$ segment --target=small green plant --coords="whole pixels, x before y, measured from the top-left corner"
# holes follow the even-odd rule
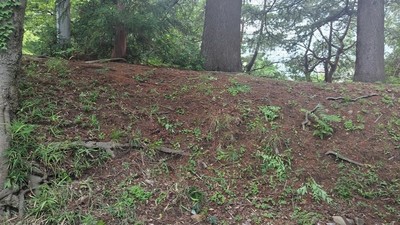
[[[116,203],[111,206],[110,206],[109,210],[111,214],[119,218],[133,219],[135,219],[130,217],[134,216],[134,209],[137,203],[138,204],[144,202],[149,199],[152,195],[152,193],[150,192],[145,191],[140,185],[135,185],[125,189],[122,193],[118,198],[116,202]]]
[[[319,220],[323,218],[323,216],[322,215],[318,213],[305,211],[298,207],[296,207],[291,217],[294,220],[300,225],[312,225],[317,223],[318,221]]]
[[[214,202],[219,205],[222,205],[226,203],[226,198],[222,193],[217,191],[217,192],[214,193],[210,198],[210,200]]]
[[[230,80],[232,85],[228,88],[228,92],[233,96],[235,96],[241,93],[245,93],[250,92],[251,89],[250,86],[243,84],[238,83],[236,80],[232,79]]]
[[[67,61],[62,59],[56,58],[49,58],[51,59],[47,60],[45,64],[48,69],[48,73],[49,72],[57,73],[59,77],[65,77],[69,72],[68,65]]]
[[[382,102],[386,104],[386,105],[390,107],[393,106],[394,106],[394,97],[390,96],[386,94],[384,94],[381,100]]]
[[[309,192],[310,191],[311,196],[312,194],[313,199],[317,201],[321,201],[321,200],[328,203],[328,204],[332,203],[333,199],[329,197],[325,190],[323,190],[322,186],[317,183],[313,178],[310,178],[306,184],[305,184],[296,191],[298,195],[303,196]]]
[[[260,110],[264,117],[268,122],[272,122],[273,121],[279,117],[279,111],[282,109],[278,106],[259,106],[259,110]]]
[[[350,131],[360,130],[364,129],[364,125],[362,124],[354,124],[352,120],[347,120],[344,122],[344,126],[345,130]]]
[[[332,135],[334,131],[332,126],[332,122],[340,122],[341,120],[341,118],[339,116],[335,115],[329,115],[321,113],[320,115],[311,114],[315,121],[313,135],[316,136],[321,137],[319,138],[323,139],[327,136],[328,136]]]
[[[126,132],[122,130],[116,129],[118,130],[112,130],[111,134],[110,135],[112,140],[114,141],[118,141],[127,134],[126,133]]]
[[[271,170],[275,171],[276,176],[279,181],[283,181],[287,178],[287,174],[290,169],[291,163],[291,159],[289,155],[290,151],[288,149],[286,152],[287,156],[283,155],[276,154],[271,146],[267,145],[266,145],[261,149],[262,150],[257,152],[256,156],[262,160],[261,165],[261,169],[262,173],[266,173]]]
[[[240,149],[236,149],[234,146],[231,145],[226,148],[227,149],[222,149],[220,146],[217,150],[217,160],[221,161],[222,160],[228,160],[234,162],[240,160],[242,156],[245,153],[246,149],[242,146],[238,148]]]

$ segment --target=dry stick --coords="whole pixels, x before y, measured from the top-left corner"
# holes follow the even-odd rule
[[[302,129],[305,130],[305,126],[310,123],[309,118],[308,119],[309,114],[310,114],[314,113],[317,109],[321,107],[322,106],[318,103],[316,107],[310,111],[307,111],[305,115],[305,119],[302,123]]]
[[[367,98],[375,96],[378,96],[378,94],[374,93],[372,94],[366,95],[358,97],[353,99],[350,99],[347,101],[354,102],[358,100],[363,98]],[[347,99],[343,97],[327,97],[326,100],[339,100],[346,101]]]
[[[356,165],[361,166],[366,166],[366,164],[363,164],[359,162],[352,160],[344,156],[343,156],[336,152],[332,151],[328,151],[324,154],[327,155],[333,155],[340,159]]]

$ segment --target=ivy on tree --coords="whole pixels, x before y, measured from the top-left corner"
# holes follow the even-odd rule
[[[14,8],[20,5],[19,1],[17,0],[8,0],[0,2],[0,50],[4,50],[3,51],[7,49],[7,44],[10,38],[9,38],[12,33],[13,33],[14,29],[14,27],[12,21],[13,12]]]

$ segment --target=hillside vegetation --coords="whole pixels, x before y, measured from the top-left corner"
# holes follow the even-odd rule
[[[23,220],[10,216],[9,224],[19,221],[28,224],[274,224],[325,224],[334,220],[333,216],[351,219],[360,224],[395,224],[400,221],[400,100],[400,87],[391,85],[347,83],[336,84],[309,83],[273,80],[241,74],[230,74],[205,71],[201,72],[116,63],[87,63],[79,61],[65,61],[51,58],[43,60],[29,58],[24,60],[24,74],[20,78],[20,108],[13,126],[13,147],[10,152],[10,160],[16,161],[10,175],[15,182],[25,185],[29,174],[40,169],[40,187],[26,193],[26,212]],[[87,148],[88,140],[107,147]]]

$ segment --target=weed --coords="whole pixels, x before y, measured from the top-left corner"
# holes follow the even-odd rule
[[[259,110],[260,110],[264,117],[268,122],[272,122],[273,121],[279,117],[279,112],[281,109],[280,107],[276,106],[259,106]]]
[[[126,132],[122,130],[116,129],[118,130],[113,129],[110,135],[110,136],[113,141],[118,141],[127,134],[126,133]]]
[[[57,73],[60,77],[64,78],[69,72],[68,65],[67,61],[62,59],[56,58],[49,58],[51,59],[47,60],[45,64],[49,72]]]
[[[314,200],[319,201],[321,200],[329,204],[332,203],[333,199],[329,197],[325,190],[323,190],[322,186],[317,183],[316,182],[313,178],[309,178],[308,182],[298,189],[297,189],[296,193],[301,196],[303,196],[309,192],[310,191],[312,196]]]
[[[261,159],[261,169],[262,173],[266,173],[270,170],[274,170],[276,175],[275,175],[279,181],[284,181],[287,177],[288,170],[289,170],[291,165],[291,161],[290,156],[284,156],[284,155],[281,156],[275,153],[272,147],[268,145],[266,145],[261,149],[262,150],[257,152],[257,157]],[[287,151],[287,154],[289,155],[289,151]]]
[[[344,126],[345,130],[350,131],[360,130],[364,129],[364,125],[362,124],[354,124],[352,120],[347,120],[344,122]]]
[[[291,216],[293,220],[297,222],[297,224],[302,225],[312,225],[317,223],[318,221],[319,220],[323,218],[323,216],[322,215],[318,213],[305,211],[298,207],[297,206]]]
[[[8,178],[6,186],[10,187],[15,184],[18,185],[22,185],[25,181],[31,169],[30,162],[30,156],[29,151],[31,148],[35,148],[36,145],[33,137],[33,133],[35,130],[35,126],[24,122],[19,120],[15,120],[11,125],[10,129],[12,138],[11,141],[11,147],[7,150],[6,154],[9,162],[8,164],[9,170]]]
[[[239,161],[243,154],[244,154],[246,150],[242,145],[239,149],[235,149],[234,146],[230,145],[224,151],[220,146],[217,150],[217,160],[228,160],[234,162]]]
[[[123,218],[133,220],[134,222],[134,209],[137,203],[138,204],[147,201],[152,195],[152,193],[150,192],[145,191],[142,187],[138,185],[134,185],[125,189],[122,193],[118,198],[115,204],[111,205],[109,208],[110,213],[115,216],[119,218]]]
[[[214,193],[210,198],[211,201],[214,202],[219,205],[222,205],[226,203],[226,197],[220,192],[218,191]]]
[[[331,124],[333,122],[340,122],[341,120],[342,119],[338,116],[336,115],[329,115],[321,113],[318,116],[314,114],[310,114],[314,119],[316,123],[314,126],[314,130],[313,135],[316,136],[321,137],[319,138],[323,139],[327,136],[329,136],[333,134],[333,128]]]
[[[228,92],[233,96],[235,96],[241,93],[245,93],[250,92],[251,89],[250,86],[243,84],[241,84],[237,81],[233,79],[231,79],[230,82],[231,82],[231,86],[228,88]]]
[[[95,105],[97,100],[99,96],[99,92],[97,91],[93,91],[91,92],[81,92],[79,95],[79,101],[80,101],[82,105],[82,109],[86,112],[88,112],[95,109]]]
[[[381,101],[387,105],[389,107],[395,106],[394,105],[394,100],[395,100],[393,96],[390,96],[386,94],[385,93],[382,97]]]
[[[167,117],[163,116],[161,117],[157,117],[157,120],[159,124],[167,130],[167,131],[171,133],[175,133],[176,131],[175,129],[181,125],[183,124],[179,123],[173,123],[169,120],[168,119]]]

